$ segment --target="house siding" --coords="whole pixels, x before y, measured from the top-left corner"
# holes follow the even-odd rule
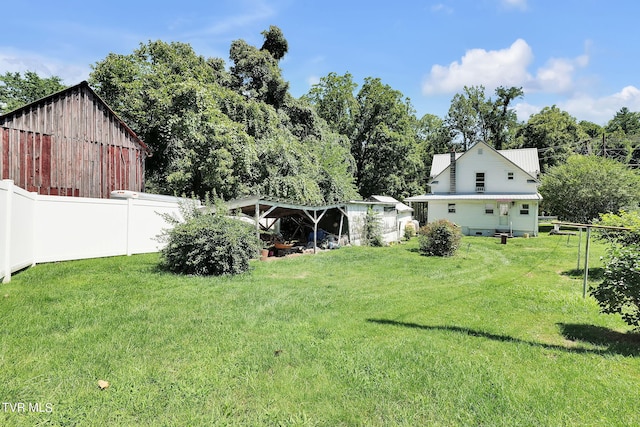
[[[537,192],[537,183],[527,181],[533,178],[503,157],[491,151],[486,147],[473,147],[456,161],[456,193],[467,194],[476,193],[476,173],[481,172],[485,174],[485,193],[521,193],[525,194]],[[431,184],[432,194],[446,194],[450,192],[450,175],[447,170],[437,176],[437,184]],[[514,180],[508,180],[508,172],[513,172]],[[478,153],[482,148],[482,154]]]
[[[464,235],[492,235],[498,232],[508,232],[516,236],[522,236],[526,234],[537,237],[538,231],[538,201],[505,201],[509,206],[509,213],[506,219],[506,224],[500,224],[499,202],[495,200],[443,200],[437,201],[429,201],[428,210],[428,223],[440,219],[446,219],[461,226]],[[523,204],[529,204],[529,214],[521,216],[520,211]],[[494,214],[485,214],[485,207],[488,203],[494,206]],[[456,213],[448,213],[449,204],[456,204]]]

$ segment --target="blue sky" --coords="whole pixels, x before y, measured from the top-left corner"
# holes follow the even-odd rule
[[[221,57],[229,64],[228,53],[231,40],[242,39],[259,47],[263,40],[261,33],[271,25],[280,27],[289,43],[289,52],[280,64],[293,96],[301,96],[321,77],[331,72],[352,74],[356,83],[361,84],[365,77],[377,77],[409,98],[418,116],[429,113],[445,117],[454,94],[461,93],[464,86],[484,85],[488,96],[500,85],[524,87],[525,96],[515,104],[519,119],[524,120],[546,106],[556,105],[578,119],[605,125],[622,106],[640,112],[640,53],[639,30],[640,2],[629,0],[420,0],[376,1],[299,0],[137,1],[83,2],[74,0],[62,2],[34,0],[14,3],[3,9],[3,24],[0,30],[0,73],[31,70],[43,76],[58,75],[70,86],[88,78],[91,66],[111,53],[128,54],[148,40],[178,41],[191,44],[197,53],[206,57]]]

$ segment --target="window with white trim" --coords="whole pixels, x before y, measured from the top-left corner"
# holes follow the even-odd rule
[[[456,211],[456,205],[453,203],[449,203],[448,206],[448,212],[451,213],[455,213]]]
[[[514,180],[514,172],[507,172],[507,179],[510,180]]]
[[[529,215],[529,204],[523,203],[521,206],[520,210],[520,214],[523,215]]]
[[[485,191],[485,173],[483,172],[478,172],[475,174],[475,178],[476,192],[479,193],[484,193]]]
[[[485,204],[485,214],[493,215],[494,213],[494,209],[495,207],[493,203],[489,203]]]

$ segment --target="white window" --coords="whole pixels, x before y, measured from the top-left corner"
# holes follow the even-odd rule
[[[512,172],[508,172],[507,175],[507,179],[509,180],[513,180],[514,178],[514,173]]]
[[[486,204],[485,205],[485,214],[488,214],[493,215],[494,213],[494,204],[490,203]]]
[[[529,215],[529,204],[523,204],[521,205],[520,214],[523,215]]]
[[[448,212],[451,213],[455,213],[456,211],[456,207],[454,203],[449,203],[448,206]]]
[[[485,191],[485,173],[483,172],[478,172],[475,174],[475,178],[476,192],[479,193],[484,193]]]

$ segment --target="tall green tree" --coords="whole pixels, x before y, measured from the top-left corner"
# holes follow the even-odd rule
[[[588,138],[584,140],[584,144],[580,145],[575,151],[577,154],[588,155],[594,154],[598,154],[598,150],[601,145],[600,142],[602,139],[604,132],[604,128],[597,124],[589,121],[581,120],[578,124],[588,137]]]
[[[326,76],[321,78],[319,83],[313,85],[308,94],[304,96],[315,108],[319,116],[323,118],[328,124],[332,130],[348,137],[353,137],[355,129],[356,119],[359,112],[359,105],[355,95],[355,91],[358,85],[353,81],[353,77],[349,72],[341,76],[336,73],[332,72]]]
[[[230,70],[233,89],[249,98],[265,102],[277,109],[283,105],[289,88],[288,83],[282,77],[278,61],[283,57],[287,50],[287,45],[278,27],[272,27],[269,31],[263,33],[265,40],[263,47],[259,49],[250,45],[243,40],[236,40],[232,42],[230,50],[230,58],[233,64]]]
[[[489,130],[490,137],[493,142],[494,148],[500,150],[504,148],[508,145],[515,134],[518,125],[516,112],[511,106],[512,102],[516,99],[523,97],[524,93],[521,87],[512,87],[508,88],[500,86],[495,91],[496,97],[495,101],[490,102],[491,106],[487,126]]]
[[[376,194],[389,195],[397,198],[423,191],[419,183],[419,171],[421,166],[416,142],[414,121],[415,115],[409,100],[405,99],[400,92],[383,83],[377,78],[367,78],[356,98],[359,105],[355,134],[351,142],[351,150],[356,162],[356,180],[360,194],[365,197]]]
[[[508,88],[500,86],[495,91],[495,100],[486,97],[484,85],[478,86],[465,86],[462,94],[456,94],[451,102],[446,121],[452,133],[460,140],[462,147],[465,151],[477,142],[482,141],[499,149],[505,148],[511,143],[518,125],[516,115],[511,105],[514,100],[523,96],[522,88],[512,87]]]
[[[555,106],[546,107],[540,112],[531,116],[529,120],[519,129],[518,134],[521,139],[523,147],[538,149],[542,172],[546,172],[552,166],[563,164],[566,160],[572,154],[590,138],[579,125],[575,118]]]
[[[442,154],[450,152],[454,148],[453,137],[450,129],[446,124],[444,120],[435,115],[430,114],[426,114],[416,122],[416,135],[421,164],[420,184],[426,189],[429,179],[429,172],[432,162],[434,154]]]
[[[463,151],[467,151],[469,147],[481,140],[478,132],[479,120],[472,103],[468,98],[461,94],[456,94],[453,98],[445,120],[450,130],[451,134],[455,136],[460,142],[461,147]]]
[[[60,77],[56,76],[45,78],[39,76],[36,72],[30,71],[26,71],[23,76],[18,72],[13,73],[8,72],[0,76],[0,114],[12,111],[25,105],[66,88]]]
[[[211,66],[212,62],[196,54],[190,45],[182,43],[168,43],[161,41],[154,41],[141,45],[130,55],[110,54],[103,60],[94,65],[89,81],[99,94],[145,142],[151,148],[153,155],[146,161],[147,181],[150,191],[172,193],[174,189],[167,181],[174,158],[180,155],[180,141],[175,135],[175,131],[172,127],[176,121],[176,98],[185,82],[194,82],[205,88],[215,85],[223,74]]]
[[[562,220],[580,223],[588,223],[598,218],[600,214],[616,213],[625,208],[637,209],[640,201],[640,177],[637,173],[618,161],[597,156],[590,156],[572,155],[563,163],[550,168],[542,177],[542,183],[539,190],[543,198],[544,209],[557,216]]]
[[[640,112],[632,112],[626,107],[622,107],[615,115],[605,126],[606,135],[601,142],[599,152],[602,156],[614,158],[627,163],[631,164],[635,167],[640,167]]]
[[[610,133],[613,133],[617,131],[621,131],[626,135],[640,134],[640,112],[632,112],[626,107],[622,107],[608,123],[605,127],[605,130]]]

